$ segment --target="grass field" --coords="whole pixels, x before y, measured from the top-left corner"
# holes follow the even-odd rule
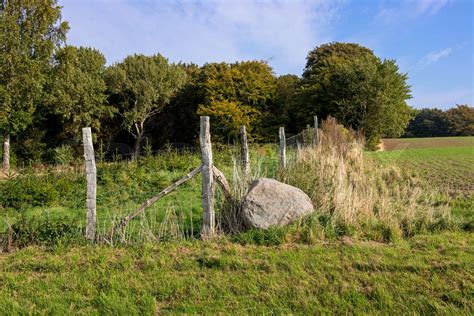
[[[474,137],[433,137],[431,138],[409,138],[387,139],[383,139],[383,148],[388,151],[395,150],[411,149],[428,148],[435,148],[458,147],[474,147]]]
[[[227,241],[171,243],[138,247],[116,248],[88,246],[56,249],[51,251],[36,247],[31,247],[0,257],[0,309],[4,314],[69,314],[74,313],[123,314],[190,313],[208,314],[227,313],[253,314],[282,313],[312,314],[317,313],[362,314],[471,314],[474,310],[474,270],[474,246],[472,235],[467,233],[444,233],[437,235],[418,236],[405,242],[392,245],[362,242],[333,242],[311,246],[289,245],[274,247],[241,246]]]
[[[391,139],[383,140],[385,151],[370,154],[388,164],[394,163],[405,169],[410,170],[418,173],[428,180],[434,185],[451,193],[459,193],[472,194],[474,191],[474,137],[447,137],[443,138],[424,138],[402,139]]]
[[[305,228],[299,225],[290,228],[290,233],[284,230],[256,231],[230,236],[222,236],[213,241],[204,242],[197,239],[200,228],[200,179],[196,178],[152,207],[145,218],[148,226],[143,230],[143,219],[133,221],[127,239],[138,232],[143,236],[153,224],[160,233],[158,242],[135,242],[115,247],[64,241],[50,243],[49,235],[64,227],[48,222],[31,230],[26,238],[44,238],[44,242],[0,255],[0,314],[82,314],[239,313],[312,314],[316,313],[361,314],[474,314],[474,239],[473,150],[472,137],[449,142],[464,145],[448,146],[440,140],[424,139],[409,139],[410,145],[403,149],[365,154],[383,164],[397,165],[430,181],[432,186],[450,193],[452,214],[462,225],[437,230],[387,242],[359,239],[346,234],[332,237],[295,239],[293,232]],[[115,163],[99,167],[98,215],[100,229],[105,229],[111,219],[127,213],[148,197],[195,166],[200,160],[196,155],[179,156],[169,153],[137,164]],[[7,189],[34,186],[30,191],[19,190],[33,201],[46,201],[47,205],[24,205],[3,209],[3,229],[23,217],[30,218],[29,224],[48,218],[71,218],[74,226],[84,221],[83,198],[84,184],[81,174],[46,172],[47,177],[19,180]],[[274,175],[277,158],[275,148],[255,148],[251,155],[259,174]],[[216,153],[216,165],[230,177],[233,165],[229,153]],[[38,185],[44,189],[36,193]]]

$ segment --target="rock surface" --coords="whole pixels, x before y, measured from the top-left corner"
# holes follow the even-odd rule
[[[242,212],[246,225],[250,228],[261,228],[265,229],[274,226],[284,226],[292,222],[308,215],[315,210],[310,199],[303,191],[295,187],[285,184],[273,179],[265,178],[261,178],[253,182],[242,201]]]

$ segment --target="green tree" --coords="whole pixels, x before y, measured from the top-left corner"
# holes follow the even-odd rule
[[[222,140],[228,137],[233,137],[238,134],[239,125],[246,125],[249,132],[254,138],[262,139],[263,135],[262,124],[266,112],[270,109],[275,92],[276,80],[271,68],[265,61],[248,61],[229,64],[225,63],[214,63],[203,65],[197,84],[201,102],[198,109],[199,115],[209,115],[214,118],[212,126],[214,136]]]
[[[197,113],[200,115],[210,116],[217,119],[213,127],[213,132],[219,137],[220,135],[221,141],[224,137],[232,138],[236,138],[239,133],[241,125],[247,126],[251,131],[252,124],[258,119],[261,114],[258,110],[235,101],[222,100],[222,101],[216,100],[211,102],[206,106],[200,105]]]
[[[454,108],[449,109],[446,113],[449,124],[449,128],[452,135],[457,136],[474,136],[474,108],[467,105],[458,105]]]
[[[176,145],[186,146],[197,142],[199,133],[199,118],[197,112],[201,99],[198,92],[198,88],[196,83],[201,70],[199,66],[193,63],[189,64],[181,63],[178,65],[183,68],[187,75],[186,82],[176,95],[157,117],[154,121],[158,122],[152,126],[153,143],[162,145],[171,142],[177,143]]]
[[[104,118],[109,118],[113,116],[115,109],[107,104],[106,97],[106,85],[104,80],[105,62],[105,57],[98,50],[90,48],[68,46],[56,52],[54,61],[52,92],[52,103],[54,107],[54,112],[61,116],[66,134],[71,134],[77,138],[81,138],[81,128],[86,127],[92,127],[96,132],[100,131],[101,124]]]
[[[414,114],[413,110],[407,105],[406,100],[410,98],[410,88],[407,83],[407,76],[400,73],[394,60],[381,60],[373,54],[371,50],[356,44],[340,43],[332,43],[320,46],[311,51],[308,55],[300,92],[302,122],[311,123],[303,119],[315,113],[323,119],[329,115],[336,117],[344,125],[364,132],[370,148],[376,147],[382,135],[391,136],[400,136]]]
[[[141,141],[145,132],[146,124],[149,120],[162,111],[163,109],[177,93],[186,81],[186,73],[181,66],[174,64],[170,64],[167,59],[158,54],[153,56],[135,55],[126,57],[123,62],[116,64],[109,68],[106,74],[106,81],[110,92],[116,96],[115,100],[119,103],[120,111],[125,126],[135,139],[134,153],[134,157],[138,157],[140,153],[140,149]]]
[[[410,137],[428,137],[447,136],[450,134],[448,118],[445,111],[436,108],[432,109],[426,108],[417,111],[416,116],[410,121],[406,131],[405,136]]]
[[[32,120],[36,102],[40,99],[50,66],[49,62],[54,51],[65,40],[65,36],[68,29],[68,23],[60,21],[61,15],[61,9],[56,0],[0,0],[0,7],[0,130],[3,135],[3,171],[8,173],[10,166],[10,141],[11,135],[15,135],[26,129]]]
[[[266,140],[267,139],[275,141],[278,137],[278,128],[281,126],[285,126],[288,133],[295,133],[299,132],[298,127],[296,126],[298,110],[297,95],[301,80],[298,76],[289,74],[287,75],[283,75],[277,78],[276,83],[276,89],[271,108],[266,112],[267,116],[264,121],[264,128],[267,134]]]

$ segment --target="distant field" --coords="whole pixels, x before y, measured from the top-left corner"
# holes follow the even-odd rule
[[[409,138],[387,139],[383,139],[383,148],[388,151],[395,150],[411,149],[422,148],[428,148],[451,147],[474,147],[474,137],[433,137],[431,138]]]
[[[444,138],[424,138],[402,139],[383,139],[385,151],[368,154],[381,160],[386,163],[394,163],[404,169],[409,169],[418,173],[442,189],[451,192],[461,192],[471,194],[474,192],[474,137],[448,137]]]

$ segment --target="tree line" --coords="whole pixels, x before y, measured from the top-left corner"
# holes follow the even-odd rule
[[[301,76],[289,75],[276,76],[266,61],[243,61],[231,63],[207,63],[202,66],[186,63],[173,63],[158,53],[152,56],[135,54],[108,66],[104,56],[98,49],[65,45],[69,24],[61,19],[61,9],[56,0],[0,0],[0,130],[3,141],[3,167],[6,172],[10,164],[10,147],[15,159],[39,162],[51,159],[52,149],[64,144],[80,150],[81,127],[92,127],[96,142],[111,150],[111,143],[124,143],[133,148],[133,156],[138,156],[144,145],[158,148],[168,143],[179,145],[197,143],[199,115],[209,115],[212,121],[212,134],[216,141],[226,143],[234,141],[241,125],[246,125],[251,142],[276,142],[279,126],[285,126],[289,134],[301,131],[317,115],[321,120],[331,115],[346,126],[364,133],[369,148],[374,148],[382,136],[396,137],[401,136],[412,118],[421,115],[405,103],[411,96],[406,74],[401,73],[395,61],[379,58],[368,48],[352,43],[328,43],[315,48],[308,53],[305,67]]]
[[[416,115],[409,123],[405,133],[404,133],[403,137],[431,137],[454,136],[474,136],[474,108],[467,105],[458,105],[455,107],[444,111],[436,108],[431,109],[429,108],[418,110]]]

